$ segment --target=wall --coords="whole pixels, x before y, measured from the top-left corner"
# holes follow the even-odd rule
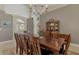
[[[13,34],[13,24],[12,26],[13,22],[12,24],[13,20],[11,19],[13,19],[12,15],[8,14],[7,14],[3,11],[0,10],[0,30],[1,28],[0,33],[0,42],[10,40],[12,40]],[[5,23],[6,21],[7,25]]]
[[[4,4],[0,4],[0,10],[4,10]]]
[[[5,28],[5,30],[0,31],[0,41],[3,41],[12,40],[12,36],[14,40],[14,37],[12,33],[16,32],[17,30],[16,29],[16,25],[17,21],[16,23],[17,19],[21,19],[25,20],[26,24],[25,23],[26,29],[27,31],[27,21],[26,17],[27,19],[29,15],[27,14],[29,14],[28,10],[29,12],[28,5],[22,4],[0,4],[0,23],[2,19],[3,20],[5,21],[8,20],[11,22],[11,26],[8,27],[10,28]],[[1,10],[2,10],[2,11],[1,12]]]
[[[49,20],[50,18],[55,17],[58,19],[56,20],[60,20],[60,32],[65,33],[70,33],[72,38],[72,43],[74,43],[79,44],[79,25],[78,27],[79,23],[79,5],[71,5],[64,7],[48,13],[47,14],[43,14],[40,18],[41,18],[40,23],[41,28],[44,29],[45,29],[45,22]]]
[[[28,6],[24,4],[4,4],[4,10],[7,14],[11,14],[13,17],[13,40],[14,38],[14,32],[17,32],[17,28],[16,23],[17,25],[17,19],[21,19],[25,21],[25,26],[27,31],[27,19],[25,19],[29,17],[28,16],[29,12],[28,14],[29,9],[28,11]]]

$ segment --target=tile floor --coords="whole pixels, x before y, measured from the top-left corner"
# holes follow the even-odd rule
[[[9,43],[5,44],[7,45],[3,44],[2,46],[0,43],[0,55],[18,55],[14,52],[16,52],[16,44],[13,42]],[[79,55],[79,54],[72,51],[68,51],[68,55]],[[70,49],[72,49],[71,47]]]

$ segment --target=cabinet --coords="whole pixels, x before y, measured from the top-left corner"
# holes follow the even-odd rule
[[[56,20],[52,19],[46,22],[46,30],[48,31],[55,32],[59,32],[59,20]]]

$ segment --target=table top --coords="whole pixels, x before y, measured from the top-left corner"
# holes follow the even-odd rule
[[[51,50],[56,51],[60,51],[60,49],[62,45],[63,44],[65,39],[63,38],[54,39],[50,40],[51,39],[47,40],[45,39],[47,38],[42,37],[44,38],[40,38],[39,41],[41,45],[46,47]]]

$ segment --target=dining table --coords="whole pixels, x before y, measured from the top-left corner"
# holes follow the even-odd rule
[[[53,53],[57,55],[58,55],[61,48],[64,43],[65,39],[63,38],[58,38],[48,39],[44,37],[40,37],[39,41],[40,45],[41,46],[47,48]]]

